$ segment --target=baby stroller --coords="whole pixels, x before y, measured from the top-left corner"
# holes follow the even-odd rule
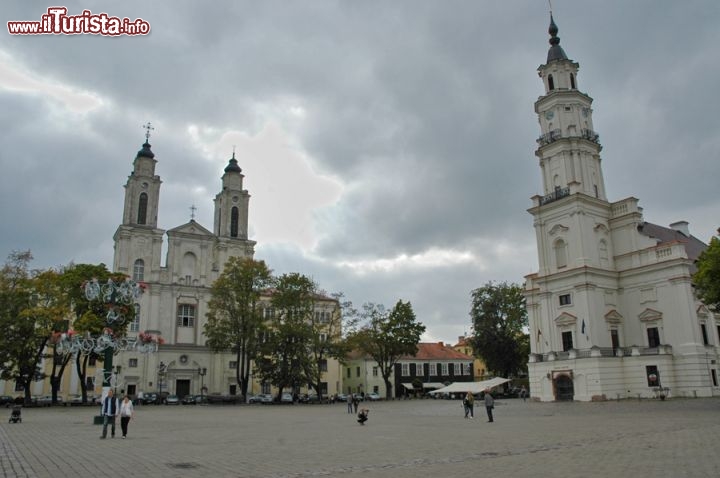
[[[22,422],[21,409],[23,408],[19,405],[14,405],[9,419],[8,423],[15,423]]]

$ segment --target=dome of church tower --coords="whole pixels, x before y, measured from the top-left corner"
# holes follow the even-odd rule
[[[154,158],[154,154],[151,150],[151,145],[146,141],[142,146],[142,150],[138,151],[137,156],[140,157]]]
[[[240,173],[242,171],[238,164],[238,162],[235,158],[235,154],[233,151],[233,155],[229,162],[228,166],[223,170],[226,172],[236,172]]]

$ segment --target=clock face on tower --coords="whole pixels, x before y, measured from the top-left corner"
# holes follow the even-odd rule
[[[552,111],[548,111],[546,112],[545,113],[545,117],[547,121],[552,120],[554,116],[554,112]]]

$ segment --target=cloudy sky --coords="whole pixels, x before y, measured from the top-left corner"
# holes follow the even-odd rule
[[[151,140],[162,180],[159,226],[168,229],[187,222],[194,203],[198,222],[212,230],[213,199],[234,144],[250,195],[250,237],[257,241],[256,258],[265,260],[276,273],[299,272],[313,277],[327,292],[342,292],[357,305],[369,301],[392,306],[398,299],[409,300],[427,329],[424,339],[454,342],[470,329],[470,291],[490,281],[522,282],[525,275],[538,269],[530,196],[542,194],[535,139],[541,134],[532,104],[544,91],[535,69],[547,59],[549,6],[546,0],[193,1],[71,1],[62,3],[72,15],[85,10],[149,22],[152,31],[146,36],[54,35],[18,36],[7,33],[6,21],[38,20],[54,2],[12,0],[2,3],[0,45],[0,256],[13,250],[32,249],[35,268],[79,262],[112,264],[112,237],[122,217],[124,186],[144,137],[143,124],[150,120],[155,127]],[[692,234],[706,243],[720,224],[720,47],[720,3],[715,0],[587,0],[554,0],[553,9],[564,51],[581,66],[577,86],[594,98],[594,125],[600,137],[606,186],[610,200],[638,197],[647,221],[662,225],[687,219]]]

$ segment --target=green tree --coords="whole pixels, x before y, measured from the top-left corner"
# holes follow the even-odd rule
[[[348,342],[356,349],[370,356],[378,365],[386,387],[386,398],[390,399],[392,395],[392,385],[390,381],[390,377],[397,362],[403,355],[415,355],[421,335],[425,332],[426,328],[423,324],[417,321],[410,302],[399,300],[388,314],[382,305],[371,303],[363,304],[363,310],[359,312],[360,320],[363,324],[354,332],[349,335]]]
[[[697,270],[693,277],[693,280],[698,297],[707,305],[712,307],[716,310],[720,311],[720,237],[712,237],[708,248],[701,253],[696,262]],[[718,231],[720,235],[720,228]]]
[[[314,311],[316,285],[312,280],[298,273],[289,273],[277,278],[271,299],[273,317],[264,324],[265,330],[256,363],[256,373],[262,380],[266,380],[278,387],[278,400],[284,388],[295,389],[301,385],[309,383],[318,365],[310,356],[310,345],[313,339],[313,329],[310,325]]]
[[[481,357],[489,370],[504,377],[509,377],[515,375],[525,369],[529,352],[529,337],[524,331],[528,325],[528,320],[522,288],[516,284],[487,282],[486,286],[471,291],[472,301],[471,315],[474,334],[471,340],[475,353]]]
[[[214,283],[211,290],[212,295],[208,307],[207,322],[204,327],[208,347],[217,352],[231,350],[237,355],[236,379],[241,386],[241,394],[247,398],[248,385],[252,359],[258,354],[258,338],[262,329],[262,308],[260,302],[262,293],[273,283],[271,272],[263,261],[256,261],[252,259],[233,257],[227,262],[221,275]]]
[[[29,264],[32,259],[31,251],[11,252],[7,262],[0,272],[0,328],[3,332],[0,341],[0,378],[14,381],[23,387],[25,404],[30,404],[31,399],[30,390],[32,381],[45,379],[45,375],[40,365],[53,332],[61,330],[64,320],[69,314],[68,302],[60,286],[59,273],[53,270],[37,271],[29,271]]]

